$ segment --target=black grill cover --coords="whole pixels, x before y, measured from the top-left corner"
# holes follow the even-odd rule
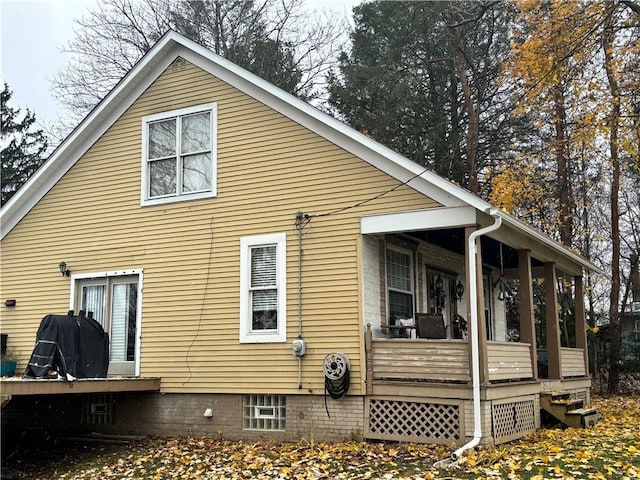
[[[66,379],[81,378],[106,378],[109,360],[109,344],[108,337],[99,323],[85,316],[83,311],[80,316],[76,316],[70,311],[68,315],[47,315],[42,320],[36,336],[36,344],[24,374],[25,378],[62,378]]]
[[[78,378],[105,378],[107,374],[109,362],[109,340],[108,336],[102,327],[95,319],[86,317],[81,310],[79,318],[79,332],[78,353],[77,368]]]

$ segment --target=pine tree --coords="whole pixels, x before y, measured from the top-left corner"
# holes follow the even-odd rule
[[[5,82],[1,95],[1,137],[2,141],[1,160],[1,193],[0,204],[4,205],[45,161],[44,155],[48,144],[47,139],[42,130],[33,128],[36,120],[35,114],[27,109],[24,116],[19,108],[13,108],[8,105],[13,93]]]
[[[353,127],[431,170],[477,193],[481,192],[484,173],[490,165],[504,160],[516,134],[515,130],[519,125],[510,117],[508,86],[500,83],[501,64],[510,49],[509,30],[511,11],[505,3],[484,1],[453,1],[435,2],[413,1],[409,2],[365,2],[354,8],[354,27],[350,51],[341,54],[338,67],[329,76],[329,101],[334,111]]]

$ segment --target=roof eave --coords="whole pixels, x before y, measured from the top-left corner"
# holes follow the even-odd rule
[[[139,60],[136,64],[61,143],[42,166],[13,196],[0,210],[0,238],[4,238],[75,163],[100,137],[112,124],[111,120],[115,121],[131,104],[125,99],[134,97],[145,89],[150,77],[161,72],[172,57],[177,45],[174,32],[168,32],[158,42],[155,47]]]
[[[131,104],[176,57],[180,56],[209,72],[358,157],[436,201],[444,207],[460,207],[468,205],[486,214],[493,206],[470,192],[399,154],[314,107],[175,32],[169,30],[153,47],[85,118],[58,147],[48,160],[0,211],[0,226],[3,239],[35,205]],[[602,273],[598,267],[522,222],[503,212],[498,212],[506,224],[559,253],[569,261],[580,265],[585,269]]]

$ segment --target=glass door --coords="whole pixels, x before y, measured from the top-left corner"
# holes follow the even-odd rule
[[[111,287],[110,337],[110,357],[109,374],[133,375],[135,371],[135,354],[137,307],[137,281],[123,280],[116,279],[112,282]]]
[[[136,351],[138,316],[138,276],[109,277],[79,280],[79,293],[77,304],[77,309],[93,313],[93,318],[102,326],[109,336],[110,348],[110,358],[108,374],[113,375],[133,376],[136,372]]]

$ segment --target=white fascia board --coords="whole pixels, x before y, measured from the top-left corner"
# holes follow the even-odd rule
[[[171,54],[171,36],[164,37],[153,50],[156,54],[144,56],[133,68],[60,144],[46,161],[0,211],[0,238],[4,238],[82,156],[116,121],[175,58]]]
[[[526,236],[543,245],[556,253],[560,257],[565,259],[570,264],[576,265],[583,269],[600,274],[605,274],[598,266],[570,249],[527,224],[499,210],[498,213],[503,219],[504,224]]]
[[[168,32],[132,69],[61,144],[42,167],[0,211],[1,235],[3,239],[13,228],[100,137],[178,55],[208,72],[358,157],[444,206],[463,206],[469,203],[482,211],[489,205],[476,196],[351,128],[331,116],[208,50],[200,45],[174,32]]]
[[[375,234],[416,231],[470,226],[476,224],[476,211],[473,207],[467,206],[466,207],[434,208],[414,211],[363,216],[361,219],[361,234]]]
[[[271,84],[187,39],[180,37],[179,41],[188,48],[179,54],[185,59],[287,117],[400,181],[407,184],[419,192],[445,206],[460,206],[471,204],[482,210],[489,208],[488,204],[469,192],[368,137],[309,104]]]

